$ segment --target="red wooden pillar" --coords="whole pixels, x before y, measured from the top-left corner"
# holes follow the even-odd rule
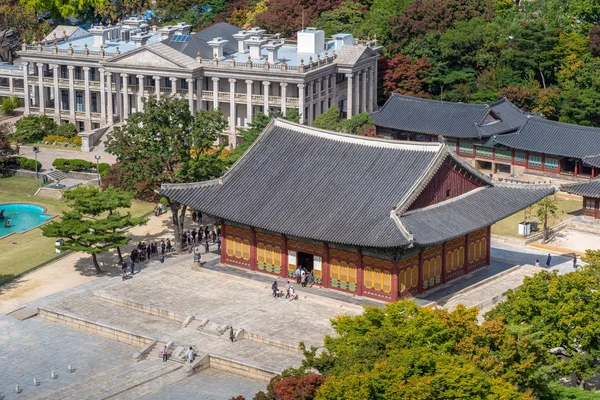
[[[446,262],[446,261],[447,241],[446,243],[445,241],[442,246],[442,256],[441,254],[442,260],[441,283],[443,284],[446,283],[446,267],[447,269]]]
[[[465,249],[464,254],[465,252],[464,261],[464,266],[463,264],[464,273],[466,274],[468,273],[469,257],[469,246],[468,235],[469,234],[465,235]]]
[[[577,160],[575,163],[574,171],[574,175],[572,176],[577,177],[578,173],[578,169],[579,163]]]
[[[398,262],[394,260],[393,264],[392,273],[392,290],[391,294],[392,298],[391,301],[393,302],[397,301],[399,296],[398,283],[398,279],[399,271]]]
[[[560,174],[561,172],[561,162],[562,158],[558,157],[560,158],[557,158],[557,164],[558,162],[557,169],[557,173]]]
[[[362,296],[363,292],[364,277],[363,264],[362,258],[362,254],[359,250],[358,256],[357,275],[357,295]]]
[[[486,236],[486,248],[487,246],[486,253],[486,265],[490,265],[491,263],[491,226],[488,226]]]
[[[251,235],[250,258],[250,268],[253,272],[257,270],[257,260],[256,239],[256,234],[255,230],[252,228],[249,230],[251,231]]]
[[[288,252],[287,239],[286,237],[282,235],[283,244],[282,247],[282,261],[281,276],[285,279],[287,279],[288,275]]]
[[[545,154],[542,154],[542,160],[541,169],[543,173],[545,170],[545,156],[546,158]]]
[[[423,267],[422,263],[423,255],[423,250],[420,250],[419,254],[418,267],[418,281],[417,288],[419,294],[423,291]]]
[[[221,247],[220,262],[222,263],[226,263],[225,256],[226,258],[227,236],[226,226],[223,222],[222,225]]]
[[[324,246],[324,253],[322,263],[322,286],[326,288],[330,288],[330,276],[329,255],[329,249],[327,243],[325,243]]]

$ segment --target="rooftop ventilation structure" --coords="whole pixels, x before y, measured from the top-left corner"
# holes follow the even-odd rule
[[[134,35],[131,35],[131,40],[135,43],[135,47],[137,48],[145,46],[152,35],[148,33],[143,33],[141,32]]]
[[[278,61],[278,51],[283,45],[283,41],[271,41],[263,46],[263,49],[267,50],[268,54],[268,60],[269,64],[276,64]]]
[[[242,30],[237,33],[232,35],[234,39],[236,39],[238,43],[238,50],[237,52],[242,54],[248,52],[248,45],[244,42],[255,34],[249,31],[246,31]]]
[[[354,39],[352,34],[343,33],[339,33],[332,36],[334,40],[334,48],[335,50],[339,50],[345,45],[353,45],[354,43]]]
[[[253,36],[246,40],[245,41],[245,42],[249,49],[251,59],[254,60],[260,60],[261,56],[260,52],[261,50],[261,46],[265,44],[267,41],[261,37],[257,36]]]
[[[189,35],[190,31],[191,25],[188,24],[184,22],[180,22],[174,27],[177,28],[175,35],[185,36]]]
[[[310,27],[303,30],[297,32],[297,53],[318,54],[325,50],[325,32],[314,27]]]
[[[217,37],[212,40],[206,43],[213,49],[213,55],[216,55],[217,60],[221,60],[225,59],[223,51],[224,49],[225,44],[228,43],[228,40],[224,40],[220,37]]]

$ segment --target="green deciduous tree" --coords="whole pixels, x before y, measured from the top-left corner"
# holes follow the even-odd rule
[[[548,238],[548,221],[555,217],[558,209],[556,197],[551,197],[547,197],[536,204],[536,215],[539,220],[543,223],[543,233],[542,244],[546,242]]]
[[[18,97],[13,95],[14,96],[7,97],[2,99],[2,103],[0,105],[0,112],[1,110],[4,115],[10,116],[14,115],[16,108],[18,108],[20,103]]]
[[[8,160],[13,156],[15,152],[12,147],[9,140],[9,137],[12,133],[11,125],[5,123],[0,125],[0,172],[3,171],[3,167]]]
[[[576,271],[562,275],[543,271],[530,278],[525,278],[524,284],[517,290],[508,292],[507,299],[485,315],[486,319],[498,318],[502,317],[511,330],[518,331],[521,337],[527,337],[539,343],[549,350],[567,357],[555,363],[564,375],[575,374],[581,388],[584,388],[586,380],[600,372],[600,364],[598,360],[600,356],[600,322],[597,317],[597,311],[600,306],[600,251],[587,251],[584,260],[589,264]]]
[[[261,112],[254,114],[252,121],[248,126],[248,128],[240,129],[239,132],[243,139],[231,152],[224,157],[225,164],[229,167],[239,159],[254,142],[263,131],[272,119],[271,112],[267,115]]]
[[[47,11],[51,13],[53,17],[62,18],[66,18],[71,16],[75,16],[80,13],[84,13],[101,6],[105,0],[21,0],[21,3],[27,8],[36,12],[40,12]]]
[[[187,100],[166,96],[158,100],[153,97],[146,101],[144,113],[133,113],[123,126],[115,128],[107,137],[107,151],[117,156],[118,163],[107,173],[104,183],[133,191],[136,195],[147,198],[154,198],[154,192],[164,183],[183,183],[201,181],[219,176],[224,167],[219,150],[212,147],[214,143],[227,126],[227,122],[219,110],[203,111],[191,114]],[[184,218],[187,207],[170,201],[176,238],[176,246],[180,249]]]
[[[380,307],[367,307],[361,316],[337,316],[332,322],[337,337],[326,336],[323,352],[317,356],[314,348],[305,352],[306,359],[299,370],[291,371],[294,376],[301,376],[314,368],[325,377],[324,382],[317,393],[316,399],[396,399],[400,398],[421,399],[456,399],[460,398],[531,399],[545,387],[548,377],[543,368],[549,357],[542,347],[530,339],[511,332],[500,321],[489,321],[479,325],[477,321],[478,309],[459,307],[453,312],[440,309],[421,308],[411,301],[406,300]]]
[[[53,135],[55,134],[57,127],[56,122],[52,119],[45,116],[29,115],[19,120],[15,125],[15,131],[13,137],[16,140],[26,142],[34,142],[41,141],[44,136]]]
[[[340,114],[339,110],[336,106],[332,106],[325,112],[317,116],[313,122],[313,126],[317,128],[336,131],[340,130]]]
[[[323,12],[316,22],[317,28],[324,30],[327,36],[331,36],[338,33],[351,33],[355,34],[357,29],[364,19],[366,6],[354,1],[344,1],[338,8]]]

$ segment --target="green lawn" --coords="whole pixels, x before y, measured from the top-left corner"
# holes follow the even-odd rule
[[[30,269],[57,256],[54,247],[55,239],[44,237],[38,227],[22,234],[14,234],[0,240],[0,285],[12,277]],[[32,178],[18,177],[0,177],[0,203],[31,203],[46,207],[48,215],[60,215],[62,211],[67,208],[67,204],[61,200],[50,199],[41,197],[32,197],[42,182]],[[152,211],[155,204],[139,201],[134,201],[130,210],[133,216],[140,216]]]
[[[514,214],[509,217],[494,224],[491,229],[492,234],[515,237],[521,237],[523,236],[518,234],[518,224],[523,221],[524,213],[522,210],[521,212]],[[566,219],[578,214],[582,208],[582,201],[580,200],[565,199],[558,197],[557,202],[558,209],[556,217],[549,221],[550,226],[556,225]],[[534,215],[528,215],[528,221],[538,222],[538,231],[543,226],[535,216],[535,207],[533,207],[533,211]]]

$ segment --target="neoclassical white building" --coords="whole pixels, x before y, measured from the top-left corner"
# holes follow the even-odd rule
[[[21,66],[0,64],[0,96],[17,95],[23,99],[26,114],[45,114],[61,122],[73,122],[82,132],[110,126],[126,119],[130,114],[143,110],[143,97],[173,95],[188,99],[190,110],[218,108],[229,118],[229,130],[222,138],[235,146],[237,128],[247,126],[256,112],[277,111],[284,115],[291,109],[298,109],[302,121],[311,125],[316,116],[336,104],[347,119],[363,111],[373,111],[376,106],[377,60],[381,50],[376,41],[360,41],[347,34],[337,34],[328,40],[320,29],[308,28],[298,32],[296,41],[282,39],[277,35],[266,35],[263,29],[243,30],[222,22],[193,34],[185,23],[160,28],[150,27],[142,18],[131,18],[114,27],[95,26],[87,30],[76,27],[59,26],[40,43],[24,44],[19,54]]]

